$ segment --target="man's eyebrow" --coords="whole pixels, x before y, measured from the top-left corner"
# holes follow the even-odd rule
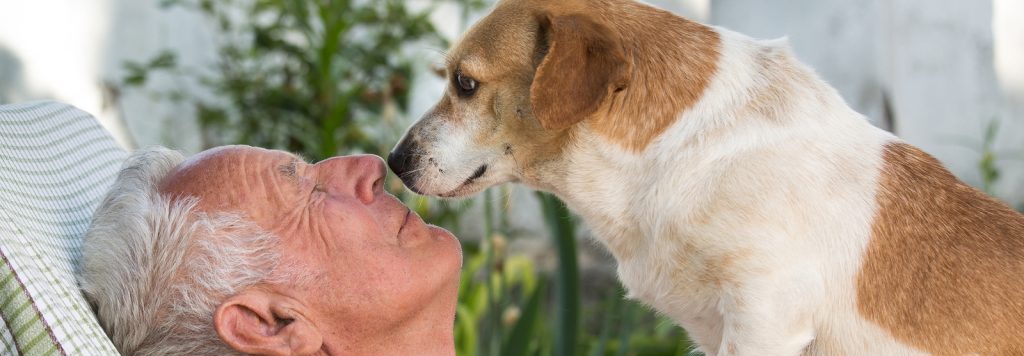
[[[278,170],[281,174],[290,179],[297,182],[297,176],[296,178],[298,164],[306,160],[300,155],[292,153],[292,158],[289,162],[278,166]]]
[[[285,176],[294,178],[296,174],[298,160],[293,159],[287,163],[278,166],[278,171]]]

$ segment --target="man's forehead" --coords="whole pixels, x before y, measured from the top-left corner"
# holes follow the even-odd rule
[[[203,203],[211,203],[215,206],[221,200],[229,204],[232,200],[233,191],[246,183],[240,180],[246,179],[245,165],[259,162],[258,156],[269,153],[269,151],[246,146],[225,146],[204,151],[189,158],[169,173],[160,183],[160,193],[173,198],[191,196],[200,198],[200,205],[208,205]]]
[[[184,178],[195,178],[215,172],[232,161],[241,159],[244,154],[245,149],[237,146],[225,146],[207,150],[194,155],[188,158],[171,171],[164,180],[165,185],[173,183]]]

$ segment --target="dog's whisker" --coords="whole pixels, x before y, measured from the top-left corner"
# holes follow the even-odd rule
[[[511,211],[512,199],[512,189],[515,189],[510,187],[509,189],[505,189],[504,191],[504,195],[503,200],[504,204],[503,208],[505,212]]]
[[[518,176],[522,176],[524,172],[516,157],[515,156],[515,151],[510,151],[509,154],[512,158],[514,163],[514,168]]]
[[[413,170],[412,170],[405,172],[401,175],[403,178],[407,178],[412,176],[413,175],[426,169],[428,167],[425,167]]]

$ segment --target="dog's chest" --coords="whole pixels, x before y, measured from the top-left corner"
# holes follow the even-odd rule
[[[665,314],[687,330],[694,340],[703,345],[714,345],[720,343],[724,323],[722,307],[727,292],[723,285],[730,284],[736,266],[730,266],[730,256],[716,254],[720,247],[711,248],[683,233],[678,235],[646,236],[639,235],[614,237],[595,230],[597,237],[651,240],[650,244],[635,247],[631,257],[619,259],[617,272],[620,280],[628,293],[628,297],[642,302]]]
[[[683,326],[695,340],[716,342],[721,338],[722,313],[719,308],[722,297],[722,283],[728,283],[734,269],[735,257],[743,253],[738,247],[727,244],[709,232],[689,228],[705,200],[708,193],[698,186],[680,182],[666,181],[656,174],[665,170],[648,167],[631,167],[623,170],[633,172],[630,184],[622,184],[623,172],[615,175],[598,172],[586,176],[590,178],[575,185],[582,193],[569,195],[585,199],[567,199],[571,207],[582,215],[597,239],[605,245],[618,261],[618,275],[630,297],[651,306],[664,313]],[[690,177],[698,177],[706,172],[682,172]]]
[[[715,305],[721,300],[722,286],[728,266],[723,265],[724,258],[706,255],[700,252],[700,247],[691,243],[674,244],[654,243],[630,258],[619,262],[618,273],[622,282],[627,289],[630,297],[644,302],[684,323],[691,318],[706,319],[710,317],[706,312],[713,310]],[[721,315],[716,311],[713,315]],[[676,237],[681,240],[686,237]]]
[[[690,166],[661,165],[655,160],[623,160],[611,170],[578,171],[577,179],[566,184],[568,193],[563,195],[571,208],[581,214],[593,230],[596,238],[602,242],[618,263],[618,274],[631,297],[667,313],[679,322],[686,324],[688,319],[702,319],[701,323],[715,324],[711,314],[719,300],[721,284],[727,280],[741,248],[707,230],[693,229],[702,206],[707,206],[712,192],[703,182],[718,172],[697,160],[679,158],[679,162],[691,162]],[[580,154],[576,159],[580,167],[608,167],[607,155]],[[665,177],[689,177],[685,182]],[[587,161],[601,161],[593,164]]]

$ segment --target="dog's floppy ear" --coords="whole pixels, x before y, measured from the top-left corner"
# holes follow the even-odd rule
[[[542,58],[531,86],[530,98],[534,114],[545,129],[554,130],[564,129],[588,117],[596,111],[610,93],[623,89],[628,83],[629,67],[619,36],[611,29],[582,14],[554,15],[545,13],[536,15],[538,23],[538,58]]]

